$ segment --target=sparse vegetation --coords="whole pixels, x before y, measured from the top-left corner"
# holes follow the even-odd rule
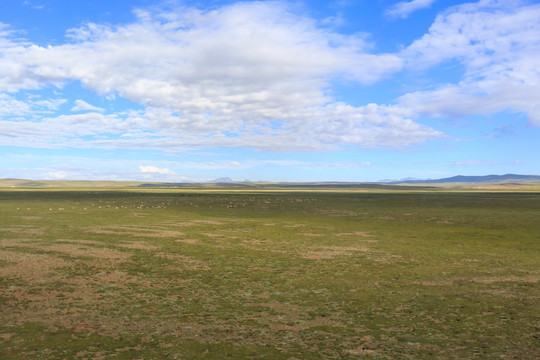
[[[0,358],[5,359],[121,359],[260,358],[283,359],[413,359],[536,359],[540,357],[540,192],[497,192],[428,190],[338,189],[323,191],[281,188],[277,191],[230,189],[53,190],[25,191],[9,190],[0,192]]]

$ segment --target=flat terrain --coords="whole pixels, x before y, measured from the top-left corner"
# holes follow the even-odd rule
[[[131,190],[82,189],[0,190],[0,359],[222,359],[226,358],[271,359],[540,359],[540,193],[529,188],[497,188],[451,191],[403,190],[256,190],[137,189]]]

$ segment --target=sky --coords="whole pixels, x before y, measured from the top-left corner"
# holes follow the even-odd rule
[[[0,0],[0,178],[196,182],[226,177],[241,181],[341,181],[362,182],[404,178],[435,179],[457,175],[518,174],[540,174],[540,0],[454,0],[206,1],[136,0],[126,1]]]

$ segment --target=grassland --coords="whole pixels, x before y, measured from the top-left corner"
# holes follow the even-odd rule
[[[222,359],[226,358],[273,359],[535,359],[540,358],[540,191],[501,188],[486,191],[471,189],[464,191],[428,190],[334,189],[249,189],[143,189],[121,190],[90,189],[0,190],[0,359]]]

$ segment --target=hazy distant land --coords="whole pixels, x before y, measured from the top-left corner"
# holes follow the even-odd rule
[[[52,180],[4,179],[0,179],[0,188],[114,188],[212,188],[263,189],[267,188],[298,189],[333,189],[347,188],[356,189],[378,189],[382,190],[403,189],[427,189],[439,187],[459,187],[468,188],[483,185],[493,188],[520,188],[534,189],[538,183],[540,187],[540,175],[527,175],[507,174],[505,175],[468,176],[460,175],[448,178],[434,179],[417,179],[385,180],[378,182],[289,182],[235,181],[229,178],[219,178],[212,181],[196,183],[188,182],[156,182],[132,181]]]

